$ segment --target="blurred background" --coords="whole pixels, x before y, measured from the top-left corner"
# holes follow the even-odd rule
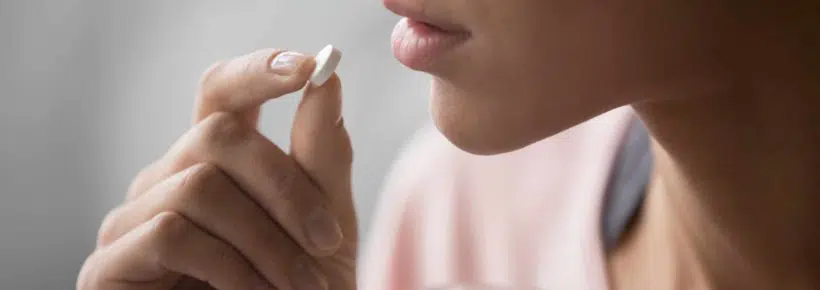
[[[83,259],[93,248],[97,227],[106,212],[121,201],[132,177],[143,167],[161,155],[189,126],[190,114],[200,73],[214,62],[265,47],[289,48],[313,54],[329,42],[343,49],[345,56],[339,71],[344,83],[346,123],[353,138],[355,153],[354,188],[363,228],[366,232],[382,180],[405,140],[427,120],[427,77],[404,69],[391,57],[388,38],[397,18],[386,11],[378,0],[273,0],[241,1],[191,0],[169,1],[151,0],[129,1],[83,0],[1,0],[0,5],[0,87],[3,93],[0,108],[0,289],[72,289]],[[265,105],[261,130],[286,149],[291,118],[298,100],[293,96]]]

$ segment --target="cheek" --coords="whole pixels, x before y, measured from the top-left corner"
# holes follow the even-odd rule
[[[674,87],[683,87],[681,81],[707,73],[712,63],[720,63],[719,57],[727,55],[713,43],[720,43],[720,14],[704,8],[706,0],[678,1],[625,0],[602,1],[579,0],[473,0],[470,10],[473,37],[436,77],[433,95],[432,109],[438,127],[456,145],[472,153],[491,154],[517,149],[554,134],[616,107],[643,100]]]
[[[549,26],[557,26],[562,19],[544,20],[544,14],[501,12],[486,18],[465,51],[468,57],[451,65],[452,70],[437,77],[433,87],[432,112],[437,125],[444,135],[463,150],[478,154],[494,154],[515,150],[552,135],[594,116],[628,102],[617,98],[614,74],[605,70],[616,65],[608,64],[609,52],[596,52],[606,40],[601,37],[588,38],[591,27],[566,26],[574,29],[549,29]],[[584,38],[578,38],[578,33],[586,33]]]
[[[676,28],[662,4],[655,4],[650,0],[622,0],[604,1],[578,0],[507,0],[505,5],[494,5],[495,9],[486,9],[477,25],[475,59],[485,63],[475,71],[488,72],[497,80],[504,79],[509,85],[543,89],[551,94],[585,98],[584,103],[591,105],[606,105],[598,103],[605,101],[625,103],[634,100],[623,96],[660,74],[669,71],[669,66],[681,64],[672,60],[680,58],[672,52],[693,41],[679,41],[682,29]]]

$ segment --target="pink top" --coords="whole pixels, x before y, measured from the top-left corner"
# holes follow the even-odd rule
[[[475,287],[506,289],[546,289],[603,290],[608,288],[601,235],[601,211],[607,180],[619,146],[634,116],[630,108],[624,107],[609,112],[552,137],[515,152],[494,156],[473,156],[457,149],[435,130],[429,129],[418,135],[398,161],[387,183],[368,243],[364,249],[359,272],[360,290],[468,289]]]

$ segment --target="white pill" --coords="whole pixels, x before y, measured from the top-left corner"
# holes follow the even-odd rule
[[[311,84],[316,87],[321,86],[333,75],[342,57],[341,51],[331,45],[328,45],[318,53],[315,58],[316,66],[310,78]]]

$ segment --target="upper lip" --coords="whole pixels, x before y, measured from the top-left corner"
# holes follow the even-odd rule
[[[446,32],[457,33],[464,33],[468,32],[466,28],[461,25],[443,17],[438,17],[426,9],[421,3],[426,1],[400,0],[383,0],[385,8],[398,15],[403,16],[415,21],[421,22],[437,28]]]

